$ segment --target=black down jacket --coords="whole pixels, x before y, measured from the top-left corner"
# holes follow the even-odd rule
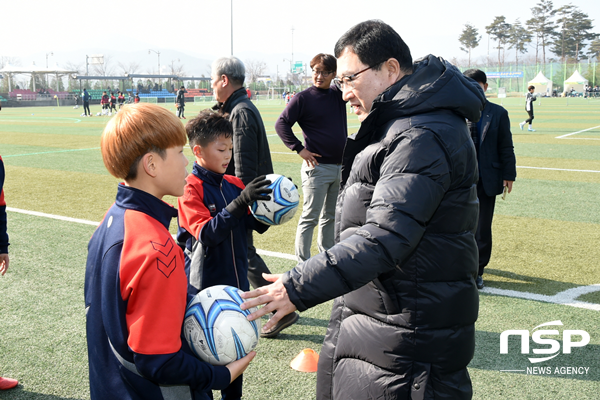
[[[317,383],[317,399],[469,399],[472,395],[471,383],[466,367],[474,353],[474,326],[478,313],[478,293],[474,279],[478,269],[478,253],[474,235],[478,218],[476,153],[464,119],[478,121],[485,97],[478,84],[466,79],[455,67],[439,58],[429,56],[415,63],[412,75],[406,76],[382,93],[374,102],[371,111],[356,134],[349,138],[345,151],[341,190],[336,209],[336,245],[284,274],[283,282],[292,301],[300,311],[336,297],[320,356]]]
[[[242,87],[231,94],[225,103],[216,106],[223,113],[228,113],[233,127],[233,156],[225,173],[238,177],[246,185],[258,176],[274,173],[269,146],[265,128],[260,114],[258,110],[248,97],[246,90]]]

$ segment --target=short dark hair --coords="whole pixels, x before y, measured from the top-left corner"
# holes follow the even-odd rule
[[[487,76],[484,71],[477,69],[469,69],[465,71],[464,71],[463,75],[474,80],[479,83],[486,84],[487,82]]]
[[[337,70],[337,63],[336,59],[333,55],[321,53],[315,56],[310,62],[310,66],[312,70],[317,64],[323,64],[326,71],[333,72],[335,73]]]
[[[369,20],[360,23],[349,29],[337,42],[335,46],[335,57],[339,58],[343,51],[348,48],[357,55],[361,63],[371,67],[375,70],[380,70],[383,62],[391,58],[395,59],[399,62],[400,68],[404,73],[412,73],[412,57],[409,48],[396,31],[390,26],[379,20]]]
[[[528,87],[528,91],[533,90],[531,89],[535,89],[535,86],[531,85],[529,86]]]
[[[189,121],[185,126],[190,146],[193,150],[194,145],[200,145],[201,147],[205,147],[220,137],[229,138],[233,136],[233,129],[231,123],[228,118],[229,114],[220,114],[209,109],[205,109],[198,114],[198,116]]]

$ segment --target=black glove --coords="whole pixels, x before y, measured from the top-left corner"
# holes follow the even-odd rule
[[[268,194],[272,193],[272,189],[266,187],[272,183],[272,182],[266,179],[265,174],[256,178],[248,184],[238,197],[231,202],[226,208],[228,212],[239,219],[243,217],[247,212],[247,207],[255,201],[258,200],[269,200],[272,198]]]

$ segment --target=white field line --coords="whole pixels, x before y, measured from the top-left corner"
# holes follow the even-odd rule
[[[571,133],[555,137],[557,139],[563,139],[573,135],[577,134],[591,130],[598,128],[600,128],[600,125],[598,126],[586,129]],[[599,139],[594,139],[597,140]],[[583,139],[582,137],[581,139]]]
[[[63,221],[72,222],[94,226],[98,226],[100,222],[96,222],[87,220],[55,215],[34,211],[25,210],[11,207],[7,207],[6,210],[9,211],[29,215],[42,217],[59,220]]]
[[[517,168],[530,169],[551,170],[559,171],[578,172],[579,172],[600,173],[600,171],[598,170],[587,170],[567,169],[554,168],[540,167],[520,166],[515,167]]]
[[[564,305],[580,308],[590,309],[591,310],[600,311],[600,304],[586,302],[575,300],[580,296],[584,294],[600,291],[600,284],[592,284],[594,285],[581,286],[563,291],[551,296],[519,291],[485,287],[480,292],[489,294],[520,298],[524,299]]]
[[[563,291],[551,296],[526,292],[486,287],[479,292],[484,293],[544,302],[564,305],[598,311],[600,311],[600,304],[585,302],[576,300],[579,296],[597,291],[600,291],[600,284],[591,284],[593,285],[581,286]],[[32,211],[9,207],[7,207],[7,211],[48,218],[69,222],[98,226],[99,222],[92,221]],[[290,260],[297,261],[296,256],[289,254],[265,250],[257,249],[258,254]]]

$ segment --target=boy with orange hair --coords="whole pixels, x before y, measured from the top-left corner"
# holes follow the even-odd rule
[[[187,139],[185,131],[178,119],[164,108],[151,104],[125,106],[107,125],[102,135],[101,149],[104,162],[110,174],[125,181],[118,186],[116,199],[89,242],[85,282],[85,294],[91,399],[212,399],[212,389],[223,389],[240,376],[254,356],[255,352],[224,367],[208,365],[193,356],[181,334],[186,305],[187,280],[184,269],[184,257],[168,230],[171,219],[177,215],[177,210],[161,200],[164,195],[181,196],[185,185],[187,160],[182,151]]]

